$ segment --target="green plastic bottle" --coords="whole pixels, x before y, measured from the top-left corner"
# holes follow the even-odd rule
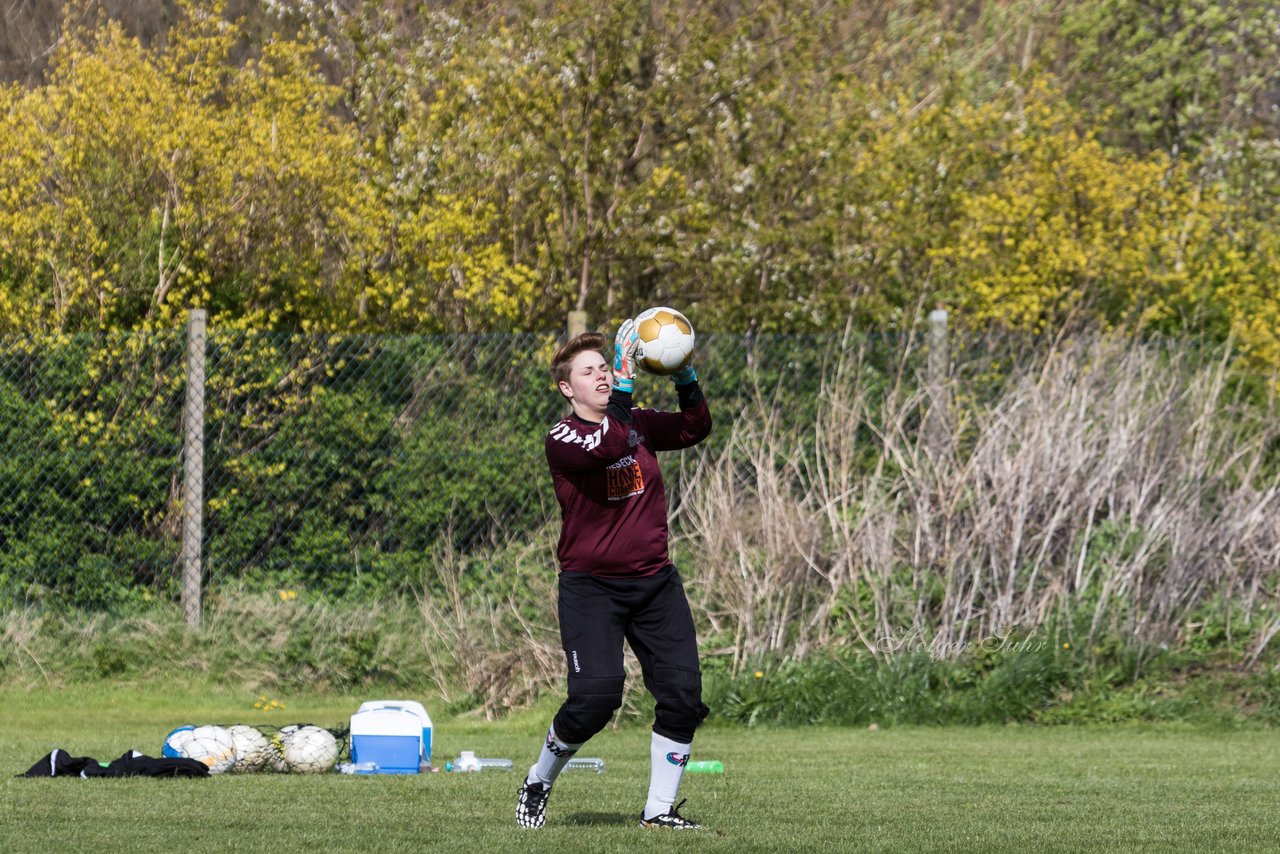
[[[698,761],[691,761],[686,764],[685,771],[693,773],[724,774],[724,766],[722,762],[718,760],[700,760]]]

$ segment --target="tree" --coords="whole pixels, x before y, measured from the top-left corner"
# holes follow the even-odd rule
[[[1193,157],[1219,138],[1243,136],[1255,131],[1274,137],[1277,127],[1275,100],[1280,81],[1280,47],[1275,36],[1280,23],[1280,9],[1265,0],[1091,0],[1070,6],[1063,16],[1064,72],[1072,98],[1099,114],[1111,108],[1110,137],[1139,152],[1158,147],[1173,157]]]

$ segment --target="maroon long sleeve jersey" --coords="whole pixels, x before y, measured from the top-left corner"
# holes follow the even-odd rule
[[[562,528],[557,552],[561,570],[613,577],[630,577],[654,574],[669,563],[667,508],[657,452],[692,447],[711,433],[711,415],[697,382],[679,387],[680,412],[665,412],[631,407],[631,394],[613,390],[604,421],[595,424],[571,414],[550,429],[544,444],[556,495],[562,509]]]

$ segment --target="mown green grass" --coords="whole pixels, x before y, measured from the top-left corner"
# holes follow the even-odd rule
[[[285,710],[255,710],[256,695],[144,685],[118,689],[96,684],[58,691],[0,688],[0,851],[98,850],[163,851],[791,851],[1272,850],[1280,832],[1280,732],[1267,729],[1199,729],[1176,725],[1137,727],[818,728],[748,729],[718,725],[699,733],[694,757],[722,759],[725,776],[687,775],[681,794],[690,800],[684,812],[709,826],[695,835],[639,830],[635,821],[646,792],[648,735],[642,726],[608,730],[583,751],[606,759],[607,774],[567,773],[556,786],[545,830],[523,832],[512,823],[519,773],[440,774],[405,777],[225,775],[205,780],[28,780],[13,777],[54,747],[107,760],[133,747],[155,755],[167,729],[181,722],[343,723],[363,697],[284,695]],[[497,721],[437,719],[437,764],[463,749],[512,758],[519,769],[533,760],[550,708]]]

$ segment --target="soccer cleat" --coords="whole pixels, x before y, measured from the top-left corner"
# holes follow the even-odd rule
[[[544,826],[547,801],[552,786],[538,782],[526,782],[519,792],[519,799],[516,811],[517,822],[519,826],[529,828],[539,828]]]
[[[687,799],[683,799],[667,813],[650,818],[641,817],[640,826],[644,828],[660,828],[694,830],[701,829],[702,825],[685,818],[678,813],[679,808],[683,806]]]

